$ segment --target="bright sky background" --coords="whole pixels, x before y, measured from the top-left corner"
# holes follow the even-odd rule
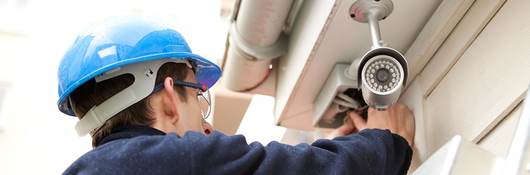
[[[60,174],[67,166],[81,155],[90,149],[90,136],[79,138],[73,128],[77,119],[64,115],[57,110],[56,102],[58,98],[57,91],[57,68],[66,48],[74,41],[76,34],[97,21],[110,17],[131,14],[155,17],[168,21],[174,26],[186,37],[193,51],[216,62],[222,57],[226,37],[227,23],[220,17],[221,7],[220,0],[68,0],[0,0],[0,98],[2,104],[0,108],[0,174]]]

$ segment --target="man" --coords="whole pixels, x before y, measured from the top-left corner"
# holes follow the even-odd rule
[[[208,89],[213,86],[220,76],[221,71],[218,66],[203,58],[192,53],[186,42],[178,32],[166,26],[137,18],[117,18],[94,28],[88,32],[80,35],[65,55],[59,68],[59,108],[63,113],[81,118],[75,127],[79,135],[91,134],[93,149],[78,159],[63,174],[405,174],[409,167],[412,151],[409,145],[413,144],[414,128],[411,112],[404,105],[395,105],[387,111],[377,111],[369,109],[367,122],[355,113],[349,113],[350,120],[331,134],[336,138],[331,140],[325,139],[318,140],[311,144],[301,144],[294,146],[273,142],[265,146],[255,142],[248,145],[243,136],[227,136],[212,129],[204,120],[208,115],[210,105]]]

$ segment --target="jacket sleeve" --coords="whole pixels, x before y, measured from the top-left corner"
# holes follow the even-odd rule
[[[191,169],[196,174],[301,174],[382,174],[386,175],[401,174],[406,174],[412,157],[412,151],[406,140],[398,135],[390,133],[388,130],[366,129],[358,133],[336,138],[332,140],[324,139],[318,140],[311,144],[299,144],[294,146],[273,142],[265,146],[257,142],[247,144],[244,137],[239,135],[233,136],[226,136],[221,133],[217,132],[207,136],[197,133],[188,132],[182,139],[188,140],[191,157],[191,165],[201,165]]]

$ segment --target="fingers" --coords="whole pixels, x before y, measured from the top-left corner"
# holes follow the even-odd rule
[[[367,126],[366,127],[366,122],[361,116],[354,112],[349,112],[348,114],[354,125],[357,130],[360,131],[366,128]]]
[[[336,129],[339,131],[339,132],[345,135],[349,134],[353,132],[355,128],[354,129],[353,125],[346,123],[343,124],[343,125]]]
[[[355,129],[351,123],[352,122],[348,121],[345,120],[343,125],[333,130],[327,137],[328,139],[332,139],[339,136],[343,136],[348,135],[354,132],[355,130]]]
[[[415,118],[413,113],[409,108],[405,106],[404,111],[405,119],[407,120],[406,125],[406,131],[407,133],[410,137],[408,141],[409,141],[409,143],[412,147],[414,146],[415,130]]]

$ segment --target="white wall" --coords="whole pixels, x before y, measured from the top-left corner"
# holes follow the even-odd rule
[[[405,101],[414,108],[416,117],[420,119],[420,124],[422,138],[416,139],[418,148],[419,158],[423,160],[431,154],[455,135],[462,135],[464,139],[477,143],[482,147],[500,156],[504,156],[510,144],[515,124],[520,114],[519,106],[530,83],[530,60],[529,56],[530,44],[530,18],[522,18],[527,15],[530,8],[530,1],[524,0],[476,0],[427,64],[413,82],[405,94]]]

